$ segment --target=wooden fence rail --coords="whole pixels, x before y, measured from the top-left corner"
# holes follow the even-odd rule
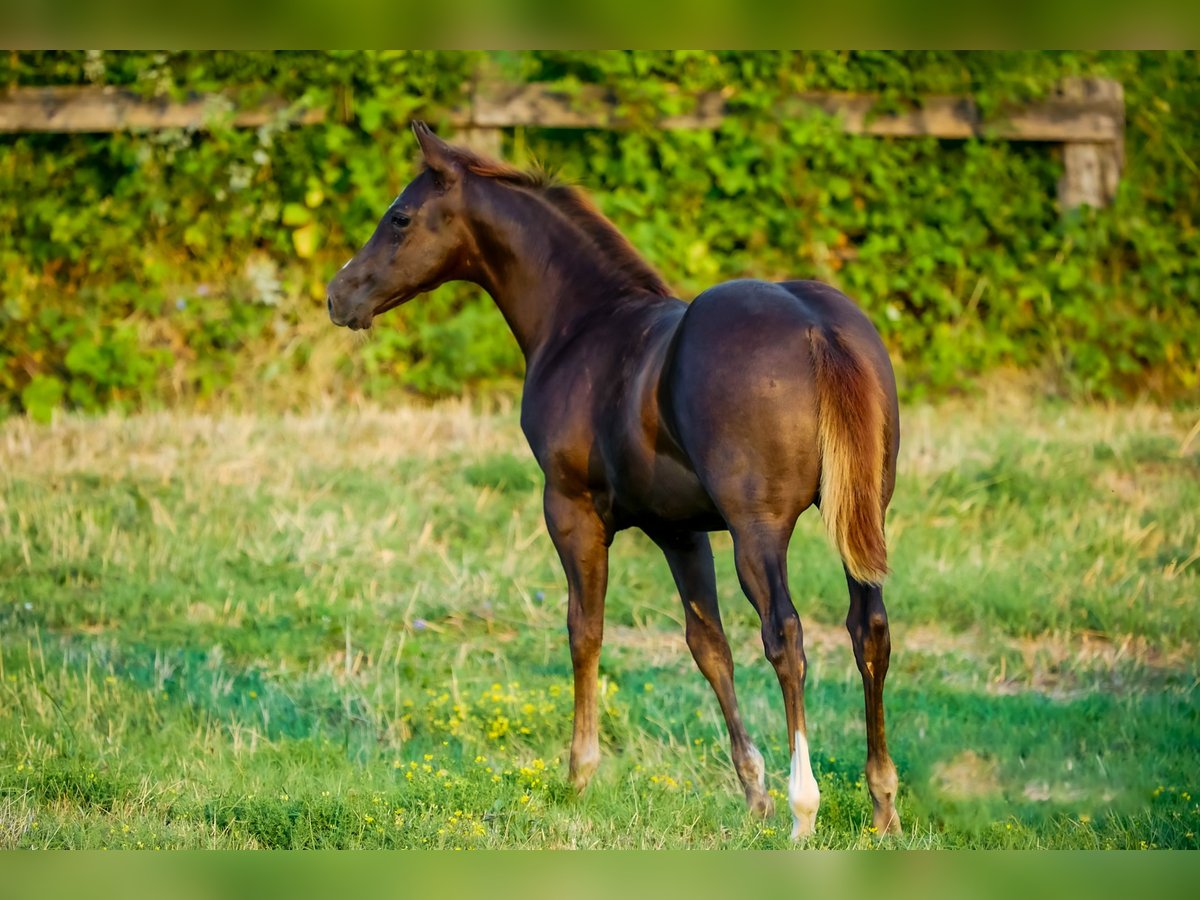
[[[844,133],[896,138],[927,136],[948,140],[972,138],[1062,143],[1064,173],[1059,185],[1059,199],[1065,210],[1084,204],[1103,206],[1114,197],[1123,164],[1125,113],[1122,85],[1108,79],[1071,79],[1045,100],[984,120],[973,100],[967,97],[933,96],[923,98],[918,108],[874,114],[879,99],[870,95],[826,92],[797,94],[782,101],[774,112],[779,118],[801,118],[818,110],[835,117]],[[257,127],[279,118],[301,124],[319,123],[326,117],[324,109],[294,109],[277,100],[242,109],[224,95],[197,96],[180,101],[148,99],[111,87],[71,87],[17,88],[0,93],[0,132],[103,132],[173,128],[204,128],[219,119],[240,127]],[[446,111],[445,119],[475,148],[497,152],[500,129],[521,126],[551,128],[623,128],[632,125],[617,99],[600,86],[583,86],[569,91],[549,85],[486,82],[475,88],[467,105]],[[727,93],[699,94],[684,104],[686,111],[657,120],[657,128],[717,128],[730,113]]]

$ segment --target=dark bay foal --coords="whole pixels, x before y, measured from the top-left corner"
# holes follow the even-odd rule
[[[846,622],[865,689],[868,782],[878,832],[898,832],[896,771],[885,744],[883,694],[891,644],[881,585],[887,572],[883,517],[893,491],[900,427],[891,363],[873,325],[845,295],[819,282],[734,281],[708,289],[688,304],[672,297],[665,283],[580,192],[441,142],[423,123],[413,125],[427,166],[391,205],[366,244],[328,284],[331,321],[355,329],[368,328],[374,317],[450,280],[472,281],[492,295],[527,359],[521,425],[545,477],[544,509],[547,526],[566,573],[575,707],[569,778],[582,791],[599,765],[597,682],[610,545],[617,530],[640,527],[664,552],[683,602],[688,646],[717,696],[730,734],[732,758],[751,811],[771,814],[762,757],[746,733],[735,697],[732,660],[719,615],[709,531],[727,529],[732,535],[739,582],[761,618],[763,645],[782,689],[792,761],[787,789],[796,838],[813,832],[820,794],[810,763],[804,703],[806,667],[802,629],[788,589],[786,552],[798,516],[816,503],[843,561],[851,598]]]

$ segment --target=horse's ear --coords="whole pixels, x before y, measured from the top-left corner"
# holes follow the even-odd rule
[[[452,148],[435,134],[423,121],[415,120],[412,124],[412,128],[421,148],[423,158],[430,169],[439,177],[443,184],[449,185],[461,175],[462,166]]]

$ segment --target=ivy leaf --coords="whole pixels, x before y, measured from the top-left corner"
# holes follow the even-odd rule
[[[374,133],[379,129],[384,111],[384,105],[375,99],[368,99],[358,103],[356,110],[359,122],[365,132]]]
[[[95,339],[88,337],[75,342],[67,352],[64,361],[68,369],[73,373],[88,375],[100,381],[104,373],[104,357],[100,345]]]
[[[316,251],[318,240],[318,233],[317,226],[314,222],[292,231],[293,245],[298,256],[303,259],[311,259]]]
[[[297,227],[309,224],[312,220],[312,215],[309,209],[305,205],[295,202],[289,202],[284,206],[282,214],[282,220],[283,224],[289,227]]]
[[[46,375],[38,375],[21,391],[21,403],[31,418],[40,423],[48,423],[52,418],[54,410],[60,405],[64,395],[64,385],[57,377]]]

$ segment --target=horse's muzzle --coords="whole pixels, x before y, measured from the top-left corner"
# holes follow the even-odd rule
[[[335,325],[341,327],[348,327],[352,330],[357,330],[369,328],[374,316],[369,304],[360,303],[356,304],[343,302],[335,302],[334,291],[330,290],[327,293],[327,309],[331,322]]]
[[[327,308],[330,319],[333,324],[340,327],[349,325],[349,317],[335,309],[335,307],[332,296],[327,295]]]
[[[337,313],[330,302],[329,307],[330,320],[333,324],[340,327],[347,327],[352,331],[362,330],[370,328],[374,317],[370,310],[345,313]]]

